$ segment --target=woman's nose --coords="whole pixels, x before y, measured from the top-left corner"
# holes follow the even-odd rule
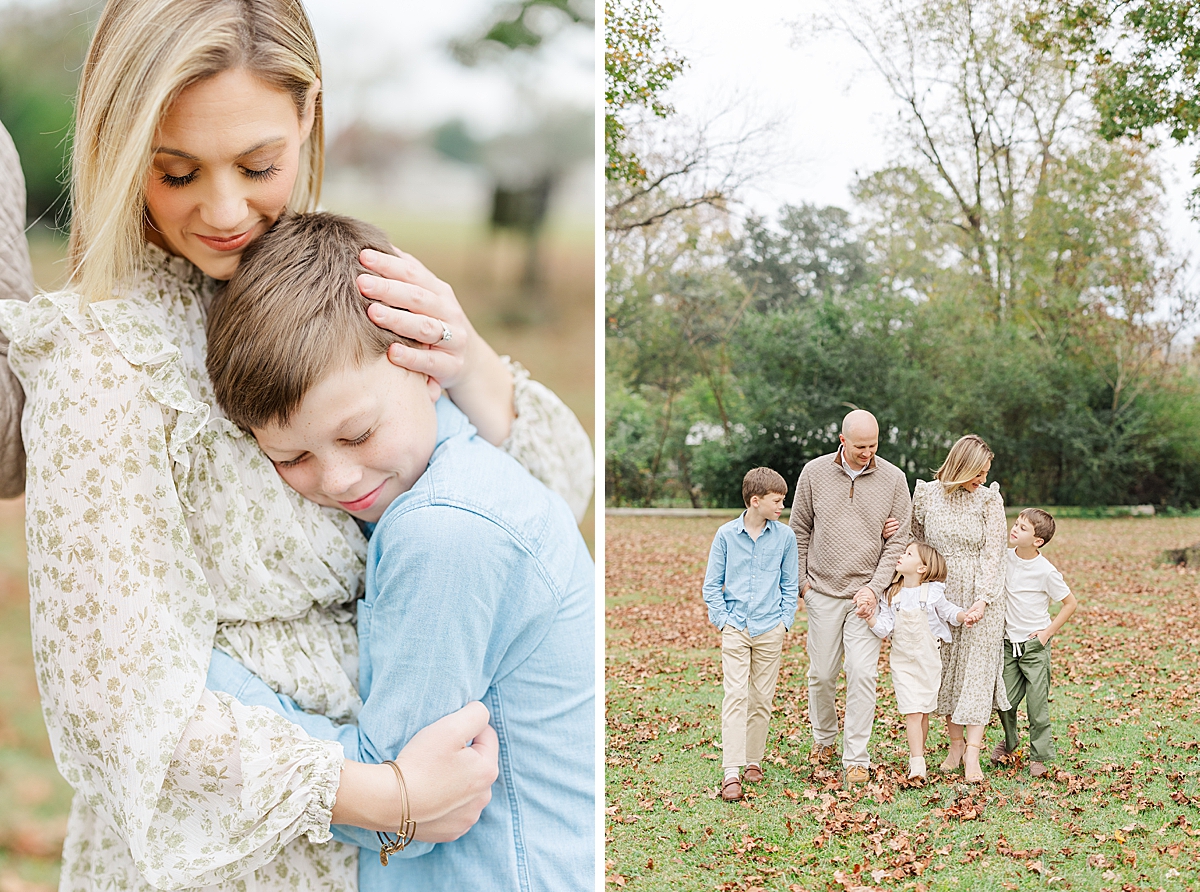
[[[213,184],[209,194],[201,207],[201,218],[205,225],[213,230],[209,235],[229,236],[240,234],[240,225],[246,222],[248,205],[244,190],[230,178],[218,178]]]

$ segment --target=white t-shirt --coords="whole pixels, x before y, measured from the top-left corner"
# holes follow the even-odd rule
[[[1005,639],[1015,642],[1025,642],[1034,633],[1049,626],[1051,622],[1048,608],[1051,601],[1060,602],[1071,593],[1061,574],[1042,554],[1031,560],[1024,560],[1017,556],[1014,548],[1006,551],[1005,581],[1007,596]]]

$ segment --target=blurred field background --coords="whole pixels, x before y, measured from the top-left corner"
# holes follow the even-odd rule
[[[563,398],[594,436],[594,213],[593,160],[594,11],[590,2],[454,0],[431,7],[364,0],[351,4],[314,0],[306,3],[322,54],[327,136],[327,165],[322,207],[370,220],[452,286],[476,328],[499,352],[511,355]],[[42,721],[31,661],[22,501],[0,502],[0,892],[36,892],[55,887],[70,792],[55,769]],[[75,80],[100,3],[0,0],[0,117],[18,145],[28,185],[29,238],[37,286],[50,291],[62,284],[67,212],[61,159],[66,146]],[[590,508],[581,528],[594,551],[594,509]]]

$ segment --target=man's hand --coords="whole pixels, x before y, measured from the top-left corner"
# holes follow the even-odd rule
[[[1031,639],[1035,638],[1040,642],[1043,647],[1045,647],[1052,636],[1051,636],[1049,628],[1045,628],[1029,635]]]
[[[877,604],[877,599],[873,591],[868,587],[863,587],[857,591],[853,598],[856,608],[856,615],[865,620],[874,614]]]
[[[804,598],[811,587],[809,581],[806,579],[802,585],[799,592],[799,598],[802,602]]]
[[[888,517],[884,525],[882,532],[882,537],[885,541],[888,539],[898,531],[900,527],[900,523],[895,517]]]

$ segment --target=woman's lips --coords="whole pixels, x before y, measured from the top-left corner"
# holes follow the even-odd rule
[[[366,495],[356,500],[348,502],[338,502],[344,509],[350,512],[363,511],[369,509],[379,495],[385,484],[381,483],[378,487]]]
[[[214,250],[223,252],[236,250],[241,248],[247,244],[253,232],[253,227],[237,235],[225,238],[206,236],[196,234],[196,238],[209,247]]]

